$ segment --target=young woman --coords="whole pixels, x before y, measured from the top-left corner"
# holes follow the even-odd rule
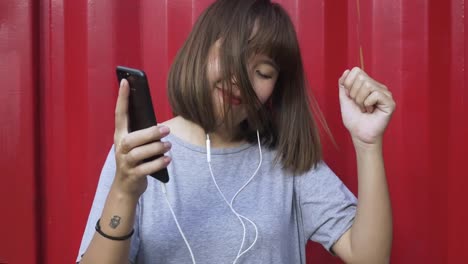
[[[317,126],[311,114],[301,56],[293,24],[282,7],[267,0],[218,0],[202,13],[171,67],[168,84],[168,94],[175,117],[158,126],[130,133],[127,128],[128,82],[122,81],[116,107],[114,144],[104,165],[77,261],[84,263],[305,263],[305,245],[309,239],[320,243],[347,263],[388,263],[392,238],[391,210],[382,154],[382,138],[395,106],[392,96],[385,86],[374,80],[359,68],[345,71],[339,80],[339,96],[343,121],[353,140],[357,158],[359,187],[359,202],[322,160]],[[171,180],[166,185],[146,175],[167,167]],[[165,155],[151,162],[142,161],[158,154]]]

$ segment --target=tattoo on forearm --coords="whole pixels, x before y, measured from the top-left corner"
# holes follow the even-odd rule
[[[113,216],[109,224],[110,227],[114,229],[116,229],[120,223],[121,217],[116,215],[114,216]]]

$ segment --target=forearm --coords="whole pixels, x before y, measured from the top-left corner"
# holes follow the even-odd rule
[[[388,263],[390,255],[392,240],[392,214],[390,200],[384,166],[382,147],[382,141],[380,140],[375,144],[369,145],[355,142],[355,146],[358,171],[358,195],[359,199],[355,221],[352,228],[351,235],[351,246],[353,254],[353,259],[357,259],[356,263]]]
[[[124,236],[128,234],[132,231],[134,223],[137,199],[124,195],[111,188],[104,207],[100,222],[101,230],[108,235],[118,237]],[[129,263],[128,259],[131,239],[120,241],[112,240],[104,237],[98,233],[96,231],[80,263],[82,264],[93,263],[113,263]],[[114,221],[111,225],[111,219],[120,219],[118,221]]]

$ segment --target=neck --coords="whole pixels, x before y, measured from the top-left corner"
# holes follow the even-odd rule
[[[202,127],[196,124],[179,116],[162,124],[170,127],[172,133],[178,137],[192,144],[200,146],[205,146],[206,142],[206,132]],[[224,127],[220,127],[220,128],[213,132],[209,134],[212,148],[225,148],[236,147],[241,145],[245,143],[245,141],[231,141],[229,134]]]

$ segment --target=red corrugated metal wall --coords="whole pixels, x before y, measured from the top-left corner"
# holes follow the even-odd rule
[[[37,6],[30,0],[16,1],[0,1],[0,154],[0,263],[36,263],[37,257],[37,252],[36,248],[39,238],[37,231],[39,227],[36,220],[41,216],[37,214],[37,174],[39,162],[38,158],[39,124],[36,113],[38,109],[38,102],[37,98],[38,90],[36,84],[38,80],[38,51],[35,46],[38,34],[34,25],[37,21]]]
[[[0,145],[0,178],[0,263],[73,263],[103,162],[112,141],[113,129],[113,112],[117,91],[114,69],[117,64],[143,68],[148,74],[158,118],[163,121],[171,116],[165,92],[165,81],[170,63],[198,15],[212,0],[25,0],[9,1],[0,1]],[[466,115],[468,95],[466,84],[468,74],[465,70],[467,25],[464,0],[390,0],[386,1],[370,0],[281,0],[297,27],[308,78],[338,144],[337,150],[326,140],[326,159],[352,190],[357,191],[354,154],[348,135],[341,123],[337,94],[337,78],[345,68],[360,64],[359,47],[362,43],[365,70],[390,87],[397,102],[397,110],[386,135],[385,148],[386,164],[394,211],[394,241],[392,263],[464,263],[468,262],[466,190],[468,181],[464,160],[468,147],[468,121]],[[316,245],[309,245],[309,263],[339,263]]]

